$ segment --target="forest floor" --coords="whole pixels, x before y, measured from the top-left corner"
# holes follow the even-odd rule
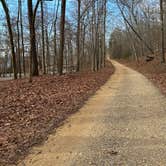
[[[133,166],[137,165],[144,166],[146,165],[151,166],[162,166],[166,165],[166,114],[165,110],[166,106],[166,97],[144,76],[138,72],[118,63],[113,61],[113,63],[116,69],[112,77],[108,80],[106,84],[99,89],[94,96],[90,98],[86,104],[79,111],[68,118],[63,125],[56,130],[56,132],[51,134],[46,142],[42,145],[34,147],[30,152],[30,154],[22,161],[20,161],[19,166],[89,166]]]
[[[113,72],[114,70],[113,66],[108,62],[107,67],[98,72],[93,72],[63,75],[64,76],[43,76],[34,78],[33,83],[28,83],[28,79],[16,80],[0,81],[0,165],[7,165],[14,164],[20,157],[25,155],[33,145],[38,144],[42,142],[47,139],[48,134],[54,129],[61,125],[66,118],[73,113],[79,110],[79,109],[91,95],[92,95],[106,82]]]
[[[147,61],[143,58],[138,63],[135,61],[123,60],[119,60],[120,63],[124,64],[129,67],[133,68],[133,69],[138,71],[143,74],[149,79],[160,89],[162,93],[166,95],[166,64],[161,63],[161,59],[160,57],[156,57],[153,61],[149,62],[145,62]]]

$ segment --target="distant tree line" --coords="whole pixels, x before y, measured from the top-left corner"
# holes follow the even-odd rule
[[[150,56],[155,58],[157,54],[160,55],[161,62],[165,62],[165,47],[166,45],[165,40],[166,36],[165,32],[166,22],[166,2],[163,0],[154,1],[152,0],[116,0],[115,2],[119,10],[122,19],[124,23],[123,28],[117,27],[111,34],[109,44],[109,50],[111,55],[115,58],[130,58],[139,61],[140,57]]]

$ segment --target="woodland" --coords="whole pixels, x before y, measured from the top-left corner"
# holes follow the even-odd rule
[[[128,0],[117,0],[116,3],[119,10],[119,14],[121,15],[121,19],[117,21],[122,21],[124,26],[119,25],[112,31],[111,36],[109,40],[109,52],[112,58],[116,59],[122,63],[142,73],[147,77],[166,95],[166,58],[165,54],[166,40],[166,0],[155,1],[157,0]]]
[[[95,0],[91,1],[85,0],[74,0],[69,2],[65,0],[19,0],[12,1],[1,0],[0,41],[1,43],[0,48],[1,52],[0,61],[0,149],[0,165],[15,164],[19,159],[25,155],[32,146],[41,142],[47,139],[47,135],[55,128],[59,126],[69,115],[79,110],[79,109],[89,97],[95,93],[97,89],[106,82],[114,70],[112,65],[106,61],[106,28],[107,0]]]
[[[0,59],[0,165],[6,165],[15,164],[26,155],[33,146],[46,140],[48,136],[54,129],[63,124],[64,120],[81,108],[85,103],[110,77],[116,70],[109,59],[114,59],[142,73],[159,87],[162,92],[166,95],[166,61],[165,57],[166,37],[166,0],[63,0],[0,0]]]

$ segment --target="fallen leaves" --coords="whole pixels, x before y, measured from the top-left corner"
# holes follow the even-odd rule
[[[88,98],[91,95],[102,85],[103,85],[113,72],[113,68],[111,65],[107,65],[107,67],[103,69],[99,72],[92,72],[72,74],[60,76],[42,76],[35,78],[32,84],[28,83],[27,79],[7,81],[0,82],[0,165],[12,164],[16,162],[20,156],[24,155],[28,150],[33,145],[42,141],[47,138],[48,133],[53,129],[59,126],[63,120],[67,118],[71,114],[78,110]]]

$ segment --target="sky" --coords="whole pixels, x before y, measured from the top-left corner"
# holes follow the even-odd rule
[[[120,14],[118,10],[116,5],[114,3],[110,3],[109,1],[107,8],[108,7],[109,10],[108,10],[107,25],[107,36],[106,34],[107,40],[109,40],[110,34],[114,29],[117,26],[123,26],[123,22],[120,16]],[[7,0],[8,6],[12,17],[17,15],[17,6],[18,0]],[[67,17],[71,16],[72,13],[74,9],[73,6],[73,2],[77,0],[67,0]],[[2,32],[2,28],[5,28],[2,25],[6,22],[3,9],[2,8],[1,3],[0,6],[0,28]],[[55,6],[56,0],[52,0],[54,1],[50,1],[46,2],[48,11],[53,10],[54,10]],[[26,16],[27,16],[27,0],[22,0],[23,6],[23,15]],[[35,4],[37,0],[34,0],[34,4]],[[41,8],[37,9],[40,10],[40,9]]]

